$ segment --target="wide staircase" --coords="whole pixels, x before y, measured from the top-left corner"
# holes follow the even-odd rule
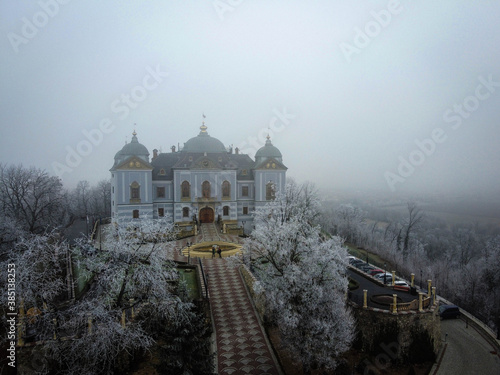
[[[280,375],[281,372],[268,341],[264,330],[260,323],[241,276],[237,268],[228,266],[225,259],[203,259],[203,265],[209,276],[209,285],[210,303],[214,320],[217,349],[218,374],[222,375],[231,374]]]
[[[200,232],[202,235],[202,242],[216,241],[220,241],[221,239],[218,229],[215,224],[216,223],[201,223],[200,228]]]

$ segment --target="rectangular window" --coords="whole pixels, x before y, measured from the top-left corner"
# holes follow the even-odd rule
[[[139,210],[133,210],[133,218],[139,218]]]
[[[164,208],[158,208],[158,216],[160,217],[164,217]]]
[[[157,197],[160,198],[165,198],[165,187],[157,187]]]
[[[247,193],[249,193],[248,186],[242,186],[242,196],[244,197],[248,197],[249,194]]]
[[[132,187],[131,190],[131,199],[139,199],[140,197],[140,191],[138,187]]]
[[[248,207],[244,206],[246,207],[243,207],[243,215],[248,215]]]

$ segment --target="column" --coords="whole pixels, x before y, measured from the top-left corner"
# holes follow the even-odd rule
[[[397,314],[397,294],[393,294],[393,298],[392,311],[393,314]]]
[[[419,292],[419,311],[422,312],[423,312],[423,293],[421,292]]]
[[[432,291],[433,305],[437,304],[436,303],[436,287],[432,287]]]
[[[414,287],[414,282],[415,274],[413,273],[411,273],[411,287]]]
[[[367,306],[367,291],[365,288],[363,291],[363,308],[365,308],[366,310]]]
[[[396,285],[395,284],[396,271],[392,271],[392,286]]]
[[[428,286],[428,295],[430,298],[431,294],[431,290],[432,282],[429,278],[429,280],[427,280]]]

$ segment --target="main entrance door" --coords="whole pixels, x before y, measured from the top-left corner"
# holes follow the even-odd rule
[[[214,211],[213,209],[209,207],[206,207],[200,210],[200,222],[203,223],[210,223],[214,222]]]

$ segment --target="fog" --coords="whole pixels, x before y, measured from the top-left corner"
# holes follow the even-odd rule
[[[323,189],[377,190],[388,194],[436,192],[442,194],[483,193],[500,194],[499,110],[500,106],[500,3],[496,1],[292,1],[237,0],[181,1],[16,1],[1,1],[0,80],[0,162],[40,167],[60,176],[69,188],[82,179],[93,183],[109,176],[114,157],[136,129],[138,140],[152,152],[155,147],[165,152],[197,135],[204,115],[209,134],[252,155],[264,144],[267,134],[282,153],[289,175],[299,181],[310,180]]]

